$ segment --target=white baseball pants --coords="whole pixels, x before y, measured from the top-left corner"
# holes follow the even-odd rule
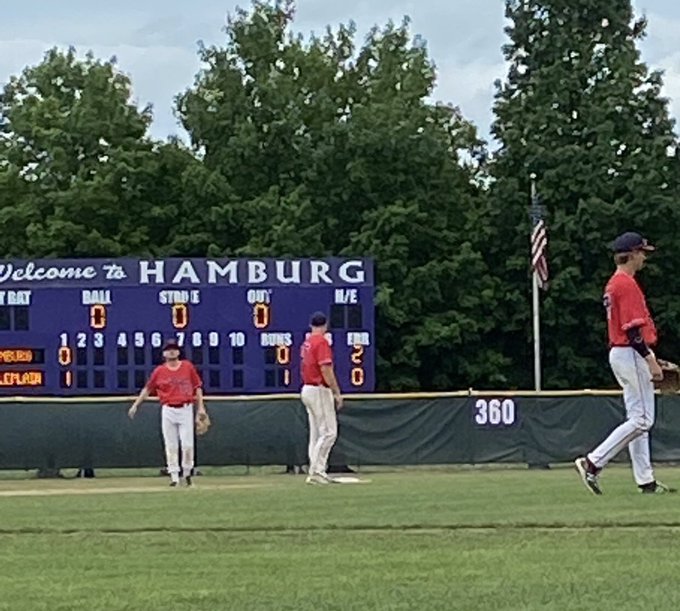
[[[192,404],[188,403],[182,407],[177,408],[164,405],[161,411],[162,431],[168,472],[173,479],[177,480],[179,472],[179,445],[181,442],[182,454],[182,470],[185,477],[192,474],[192,470],[194,466],[194,413]]]
[[[654,387],[648,364],[632,347],[614,347],[610,350],[609,359],[612,370],[622,390],[627,419],[620,425],[596,448],[587,457],[596,468],[603,468],[622,450],[628,446],[634,477],[637,484],[642,485],[653,482],[655,478],[651,464],[649,438],[648,432],[655,422],[655,400]]]
[[[332,392],[329,388],[322,386],[303,385],[301,393],[301,399],[308,413],[309,425],[309,445],[308,449],[309,459],[309,474],[326,474],[328,458],[331,450],[337,438],[337,420],[334,399]]]

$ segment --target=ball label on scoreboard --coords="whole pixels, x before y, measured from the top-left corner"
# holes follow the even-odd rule
[[[25,395],[133,395],[143,386],[154,366],[161,362],[164,339],[176,338],[186,358],[193,362],[201,374],[206,392],[214,395],[300,392],[299,349],[309,330],[309,316],[315,311],[325,311],[329,318],[329,341],[336,340],[334,347],[336,373],[343,392],[374,390],[374,297],[373,262],[369,259],[191,259],[148,260],[124,259],[6,261],[0,262],[0,394]]]
[[[112,304],[111,291],[104,289],[96,290],[83,290],[81,294],[81,303],[84,305],[108,305]]]

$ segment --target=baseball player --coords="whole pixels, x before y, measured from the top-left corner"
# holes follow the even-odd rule
[[[657,333],[643,293],[635,278],[635,274],[643,268],[648,252],[655,250],[639,233],[629,232],[616,237],[613,246],[616,270],[606,285],[603,302],[607,313],[609,343],[610,347],[609,360],[612,371],[622,389],[627,419],[611,432],[603,442],[584,457],[579,458],[574,462],[586,488],[594,494],[602,494],[598,478],[600,472],[617,454],[627,446],[632,464],[634,479],[642,493],[663,493],[676,491],[655,480],[650,458],[649,432],[655,421],[655,394],[653,381],[663,379],[663,373],[651,348],[657,342]]]
[[[334,482],[326,473],[328,457],[337,437],[337,426],[336,409],[342,409],[343,401],[334,372],[332,349],[325,336],[327,329],[327,318],[322,312],[316,312],[311,319],[311,331],[301,348],[301,370],[302,382],[301,399],[308,413],[309,425],[309,469],[306,484],[328,484]]]
[[[186,485],[191,487],[194,462],[194,400],[197,406],[196,420],[206,415],[201,380],[193,364],[186,360],[181,360],[179,345],[175,340],[167,340],[163,346],[163,357],[165,362],[156,368],[128,412],[129,417],[133,419],[140,404],[152,395],[157,394],[162,407],[161,414],[162,431],[167,463],[167,470],[171,478],[170,486],[175,487],[179,485],[179,442],[182,448],[182,470]]]

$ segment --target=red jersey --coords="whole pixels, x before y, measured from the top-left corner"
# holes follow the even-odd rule
[[[150,394],[157,394],[162,405],[168,405],[176,407],[180,407],[187,403],[192,403],[196,389],[202,386],[200,376],[191,362],[182,360],[178,369],[172,370],[164,364],[157,367],[152,373],[146,386]]]
[[[657,340],[657,332],[646,303],[644,295],[640,287],[634,277],[622,271],[617,270],[610,279],[605,288],[604,303],[607,313],[609,342],[611,346],[628,346],[629,342],[626,331],[634,327],[640,327],[642,337],[647,345],[653,346]]]
[[[332,365],[333,361],[332,351],[330,345],[324,335],[318,334],[310,334],[301,347],[301,371],[303,384],[310,385],[320,385],[327,386],[323,378],[321,371],[321,365]]]

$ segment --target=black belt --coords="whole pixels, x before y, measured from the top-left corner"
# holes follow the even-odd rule
[[[174,403],[172,404],[168,403],[164,404],[165,406],[175,408],[180,408],[185,406],[191,403],[191,401],[187,401],[187,402],[178,403]]]

